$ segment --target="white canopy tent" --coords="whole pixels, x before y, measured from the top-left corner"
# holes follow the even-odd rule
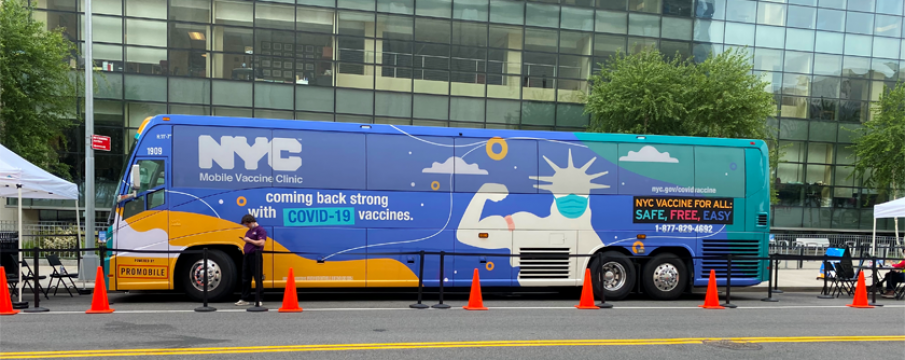
[[[18,248],[22,249],[23,230],[22,203],[22,198],[37,199],[74,200],[77,220],[77,228],[80,229],[78,210],[78,204],[79,194],[77,186],[73,183],[61,179],[30,163],[0,144],[0,197],[18,197]],[[18,290],[19,302],[22,302],[22,286],[21,271],[18,271]],[[22,253],[21,250],[18,254],[18,262],[22,262]],[[81,242],[81,233],[77,231],[79,244]]]
[[[905,218],[905,197],[901,198],[884,203],[875,205],[874,208],[873,241],[872,246],[874,255],[876,253],[876,237],[877,219],[886,218],[897,218],[901,217]],[[895,236],[896,242],[898,239],[898,224],[896,221]]]

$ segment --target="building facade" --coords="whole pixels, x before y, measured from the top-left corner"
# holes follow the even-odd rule
[[[146,117],[164,113],[455,127],[579,131],[589,123],[580,98],[588,89],[588,77],[611,55],[655,45],[664,53],[704,59],[711,53],[748,46],[756,73],[765,77],[776,100],[776,120],[771,120],[786,153],[776,171],[780,200],[773,213],[773,227],[781,231],[857,232],[872,228],[871,204],[885,200],[860,187],[860,180],[847,177],[852,171],[851,133],[872,118],[871,107],[885,87],[905,78],[905,28],[903,24],[903,0],[305,0],[253,1],[234,0],[93,0],[94,61],[100,72],[94,110],[96,133],[113,137],[112,152],[96,154],[98,208],[108,207],[138,126]],[[51,29],[63,27],[66,36],[83,48],[84,0],[40,0],[34,17]],[[84,127],[70,130],[70,152],[64,155],[76,179],[83,179]],[[34,202],[25,205],[40,210],[41,221],[66,220],[74,215],[64,206]],[[883,220],[880,229],[892,230],[892,222]],[[84,61],[72,60],[74,69],[83,66]]]

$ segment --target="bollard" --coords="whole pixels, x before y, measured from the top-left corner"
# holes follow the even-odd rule
[[[24,312],[28,313],[45,312],[49,312],[49,309],[40,306],[40,296],[41,292],[40,279],[39,251],[39,247],[35,246],[33,249],[34,259],[34,283],[33,290],[35,295],[34,308],[25,309]],[[24,286],[22,289],[24,290]]]
[[[799,253],[798,269],[802,269],[803,267],[803,259],[802,259],[804,251],[804,247],[799,247]]]
[[[777,293],[778,294],[783,293],[785,292],[779,289],[778,290],[779,264],[780,262],[778,258],[776,258],[774,269],[773,284],[774,284],[773,293]]]
[[[772,275],[771,277],[774,260],[774,255],[769,255],[767,271],[768,283],[768,297],[760,300],[766,302],[776,302],[780,301],[772,297],[773,292]],[[777,264],[778,266],[778,261]]]
[[[448,305],[443,303],[444,285],[444,279],[445,251],[440,251],[440,265],[439,288],[439,303],[432,306],[432,308],[441,309],[448,309],[451,307]]]
[[[423,293],[423,283],[424,265],[425,251],[421,250],[419,253],[419,265],[418,294],[417,303],[409,306],[410,308],[419,309],[425,309],[430,307],[422,303]],[[441,272],[441,278],[443,277]]]
[[[203,255],[203,267],[204,271],[203,286],[203,306],[195,308],[194,312],[212,312],[216,311],[216,308],[208,306],[209,269],[208,264],[208,250],[206,247],[202,249]]]
[[[834,297],[829,293],[828,282],[828,274],[830,263],[828,262],[828,258],[826,254],[824,254],[823,259],[824,274],[823,279],[823,288],[820,295],[816,298],[821,299],[831,299]]]
[[[737,306],[731,303],[731,288],[732,266],[732,252],[727,255],[727,266],[726,289],[726,303],[721,306],[728,308],[737,308]]]
[[[254,306],[247,308],[247,312],[266,312],[269,310],[265,307],[261,306],[262,302],[263,283],[262,268],[262,251],[256,251],[255,259],[256,265],[255,273],[256,275],[255,279],[256,287],[255,302]]]
[[[872,300],[868,305],[872,306],[876,306],[878,307],[883,305],[876,303],[876,296],[878,285],[878,278],[876,266],[877,261],[875,256],[872,261],[871,267],[872,273]]]
[[[600,294],[601,302],[595,305],[602,309],[606,309],[613,308],[613,305],[605,302],[605,287],[603,274],[600,274],[599,280],[600,288]],[[598,263],[602,265],[603,264],[602,253],[597,253],[594,255],[598,257]]]

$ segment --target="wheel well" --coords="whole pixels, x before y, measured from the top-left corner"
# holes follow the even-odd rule
[[[598,250],[595,254],[598,253],[602,253],[610,251],[618,252],[623,254],[624,255],[629,257],[633,257],[635,255],[630,252],[630,251],[623,247],[616,246],[613,246],[609,247],[604,247]]]
[[[687,248],[681,247],[659,247],[650,253],[649,256],[653,257],[654,256],[665,253],[672,254],[678,257],[683,260],[686,266],[690,280],[687,284],[688,289],[693,288],[694,278],[694,264],[691,253]]]
[[[235,245],[228,245],[217,244],[213,245],[200,245],[187,248],[184,250],[202,250],[206,247],[209,251],[214,250],[219,250],[225,253],[233,262],[237,266],[241,264],[242,254]],[[179,271],[184,263],[188,261],[189,256],[179,256],[176,263],[174,271]],[[174,288],[178,288],[181,284],[175,282],[182,278],[177,276],[174,282]]]

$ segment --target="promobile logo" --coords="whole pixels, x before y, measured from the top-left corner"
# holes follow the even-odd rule
[[[221,136],[218,140],[209,135],[200,135],[198,139],[198,165],[200,169],[213,169],[214,162],[221,170],[236,170],[235,160],[237,155],[242,161],[245,171],[212,173],[201,171],[200,176],[200,181],[219,182],[230,182],[263,183],[275,182],[280,183],[302,183],[302,177],[294,175],[279,175],[275,177],[265,173],[254,174],[246,172],[258,170],[261,159],[266,156],[268,165],[275,171],[292,172],[297,171],[302,165],[302,157],[290,155],[302,153],[302,145],[298,139],[275,137],[271,140],[265,137],[256,137],[253,144],[249,144],[248,138],[244,136]]]

